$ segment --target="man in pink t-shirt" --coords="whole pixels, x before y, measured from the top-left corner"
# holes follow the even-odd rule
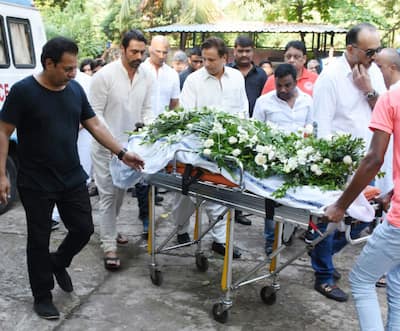
[[[380,97],[375,105],[370,124],[370,129],[374,132],[368,153],[361,163],[350,184],[336,202],[328,207],[325,212],[325,216],[329,221],[338,222],[342,219],[347,208],[377,174],[383,162],[391,134],[393,134],[393,171],[394,189],[381,199],[386,210],[391,201],[391,207],[385,221],[376,228],[364,248],[350,274],[350,281],[352,292],[356,306],[361,330],[384,330],[379,304],[376,293],[375,284],[382,274],[387,273],[387,280],[388,314],[386,330],[400,330],[400,205],[400,185],[399,181],[400,159],[400,88],[388,92]]]

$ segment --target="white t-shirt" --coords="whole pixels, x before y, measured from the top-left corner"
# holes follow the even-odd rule
[[[155,82],[153,91],[152,100],[152,110],[154,117],[156,117],[163,112],[164,112],[166,107],[169,107],[171,99],[179,99],[180,89],[179,76],[177,72],[172,68],[168,65],[164,63],[157,71],[155,67],[150,63],[150,58],[147,58],[143,64],[142,63],[143,67],[151,73]]]
[[[248,100],[246,95],[244,78],[240,71],[229,67],[225,66],[223,76],[219,79],[210,75],[204,67],[194,72],[188,76],[184,83],[180,98],[181,106],[187,109],[200,108],[204,107],[213,108],[233,114],[237,114],[241,113],[243,117],[248,117]]]

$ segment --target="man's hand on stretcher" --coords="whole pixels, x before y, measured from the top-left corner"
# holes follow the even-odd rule
[[[388,193],[384,195],[379,195],[381,191],[377,188],[372,186],[367,186],[363,192],[364,196],[366,197],[368,201],[374,201],[377,203],[381,204],[384,211],[388,210],[390,205],[390,201],[393,194],[393,190]],[[342,208],[337,201],[333,204],[328,206],[325,210],[324,215],[322,219],[329,222],[333,222],[337,223],[344,219],[346,210],[346,208]]]

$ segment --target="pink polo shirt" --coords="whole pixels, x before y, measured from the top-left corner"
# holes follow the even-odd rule
[[[389,223],[396,227],[400,227],[400,89],[395,89],[397,90],[390,91],[382,95],[378,100],[373,111],[370,126],[371,131],[377,129],[394,135],[393,144],[393,171],[394,193],[391,202],[391,207],[387,217]]]

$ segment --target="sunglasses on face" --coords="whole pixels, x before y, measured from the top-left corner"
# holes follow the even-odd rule
[[[375,49],[369,49],[365,50],[361,48],[354,44],[352,44],[353,47],[358,49],[364,52],[365,55],[370,58],[374,56],[375,54],[380,52],[383,48],[381,47],[379,47]]]

